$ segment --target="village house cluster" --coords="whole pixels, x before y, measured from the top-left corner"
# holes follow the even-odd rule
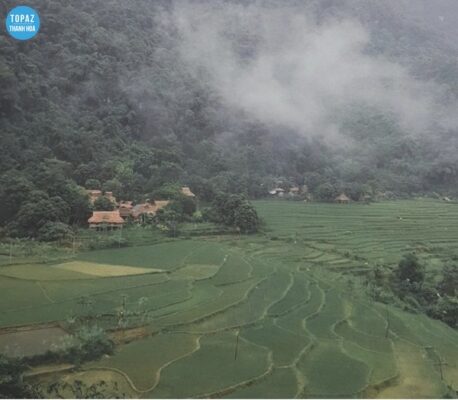
[[[166,206],[171,202],[168,200],[149,200],[143,203],[135,204],[131,201],[124,201],[118,202],[111,191],[103,193],[101,190],[87,190],[91,204],[93,204],[99,197],[103,196],[109,199],[116,207],[116,209],[112,211],[94,211],[88,220],[89,228],[96,229],[116,229],[120,228],[126,223],[127,219],[131,219],[136,222],[141,221],[145,215],[154,216],[158,210]],[[189,187],[182,187],[181,190],[182,194],[189,197],[196,197]]]
[[[286,198],[294,198],[301,195],[305,202],[312,200],[311,192],[309,193],[307,185],[303,185],[302,187],[291,187],[288,191],[280,187],[276,187],[268,192],[271,197]],[[352,200],[344,193],[342,193],[334,199],[334,202],[341,204],[347,204]],[[366,195],[363,200],[367,200]]]

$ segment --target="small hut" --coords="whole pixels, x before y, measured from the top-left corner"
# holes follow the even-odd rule
[[[89,197],[91,204],[95,204],[93,203],[99,198],[103,196],[107,198],[114,204],[116,204],[116,199],[111,191],[108,191],[104,193],[100,190],[86,190],[87,193]]]
[[[281,188],[275,188],[269,191],[270,196],[271,195],[274,196],[282,197],[284,196],[285,190]]]
[[[189,187],[185,186],[181,188],[182,195],[183,193],[185,196],[192,197],[192,198],[196,197],[194,193],[191,191]]]
[[[86,190],[87,193],[89,197],[89,199],[92,205],[101,195],[102,197],[102,191],[100,190]]]
[[[131,215],[133,207],[133,202],[131,201],[122,201],[119,206],[119,212],[122,218],[127,218]]]
[[[136,205],[132,208],[131,215],[135,220],[138,220],[141,216],[146,214],[154,216],[158,210],[166,206],[171,202],[167,200],[159,200],[157,201],[151,201],[144,203]]]
[[[113,204],[116,204],[117,203],[116,199],[113,194],[113,192],[109,191],[108,191],[104,193],[104,196],[110,200]]]
[[[335,202],[341,204],[348,204],[350,202],[350,198],[344,193],[342,193],[337,197],[335,198]]]
[[[120,215],[119,211],[94,211],[92,216],[88,219],[89,227],[93,229],[100,229],[98,228],[107,229],[117,229],[122,227],[125,222],[123,218]]]

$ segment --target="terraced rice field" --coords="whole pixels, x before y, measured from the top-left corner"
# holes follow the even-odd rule
[[[150,334],[146,337],[118,347],[114,355],[83,365],[83,372],[65,375],[67,382],[78,378],[92,383],[98,376],[117,382],[129,396],[151,398],[190,397],[259,398],[326,397],[441,397],[448,386],[458,387],[458,333],[440,322],[371,301],[363,292],[355,293],[346,280],[382,261],[398,260],[405,248],[442,246],[443,251],[454,246],[458,233],[458,206],[427,201],[382,203],[371,205],[329,205],[274,201],[255,203],[276,241],[260,236],[206,240],[180,240],[161,244],[123,249],[96,251],[79,255],[74,262],[99,264],[127,270],[125,275],[92,275],[51,265],[24,265],[0,268],[0,326],[60,320],[79,313],[103,314],[118,310],[124,298],[128,311],[143,310]],[[155,273],[129,274],[129,268],[148,269]],[[437,360],[446,361],[442,380]],[[90,307],[79,302],[82,295],[90,299]]]
[[[391,201],[369,204],[352,203],[339,205],[332,204],[274,201],[257,201],[256,205],[259,213],[268,223],[268,229],[277,237],[290,238],[297,236],[298,240],[304,241],[320,250],[330,250],[324,253],[320,252],[310,254],[310,259],[317,263],[321,262],[335,266],[345,266],[346,259],[340,256],[347,251],[373,262],[397,262],[402,254],[407,250],[421,246],[432,247],[456,247],[456,239],[458,235],[458,204],[448,203],[426,200],[409,200]]]

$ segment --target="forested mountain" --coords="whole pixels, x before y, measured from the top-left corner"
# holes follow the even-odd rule
[[[79,186],[112,190],[118,198],[137,200],[169,183],[187,184],[203,200],[212,200],[216,192],[243,193],[250,197],[261,197],[274,186],[306,185],[317,196],[344,189],[357,195],[379,191],[407,195],[437,191],[444,194],[455,194],[458,177],[456,108],[458,93],[458,47],[454,38],[457,31],[458,5],[454,0],[388,0],[190,1],[112,0],[102,1],[34,0],[27,3],[41,14],[41,30],[34,39],[20,43],[7,35],[3,26],[0,38],[0,224],[21,224],[32,207],[43,210],[40,221],[57,220],[72,224],[83,221],[88,210]],[[8,0],[0,5],[2,15],[17,4]]]

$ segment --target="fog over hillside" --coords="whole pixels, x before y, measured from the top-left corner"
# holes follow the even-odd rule
[[[451,105],[443,102],[445,95],[444,90],[437,82],[416,80],[407,67],[391,60],[382,53],[372,55],[367,51],[371,44],[371,32],[354,16],[332,16],[318,21],[317,16],[308,7],[275,3],[266,4],[257,2],[250,5],[218,2],[176,2],[174,10],[174,21],[179,29],[181,41],[180,52],[186,62],[201,78],[208,79],[214,89],[229,106],[245,110],[256,119],[270,125],[282,125],[308,136],[317,135],[332,139],[340,132],[340,116],[356,107],[368,107],[396,117],[403,131],[414,135],[433,132],[436,127],[455,128]],[[362,6],[355,1],[355,6]]]
[[[315,198],[323,197],[322,187],[330,188],[327,197],[344,190],[359,199],[363,194],[386,193],[395,196],[458,194],[458,136],[457,132],[458,52],[454,34],[458,25],[457,4],[454,0],[425,1],[419,0],[317,0],[251,1],[221,0],[129,1],[121,0],[72,2],[56,0],[30,0],[30,6],[39,10],[42,26],[35,39],[20,43],[3,32],[0,36],[0,168],[0,223],[13,225],[30,193],[41,198],[61,197],[70,209],[71,197],[62,188],[93,185],[113,192],[117,198],[140,200],[157,195],[166,184],[187,185],[201,198],[211,202],[218,192],[243,194],[250,198],[263,198],[271,187],[307,185]],[[0,9],[5,15],[13,2],[3,2]],[[12,195],[24,191],[20,199]]]

